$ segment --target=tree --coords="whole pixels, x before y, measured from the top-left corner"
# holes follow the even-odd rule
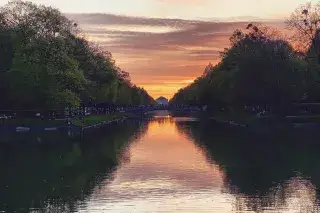
[[[102,102],[112,102],[118,104],[131,104],[135,94],[136,103],[146,102],[150,103],[154,101],[145,91],[139,92],[131,83],[129,74],[117,67],[111,53],[101,49],[98,45],[89,42],[79,34],[80,30],[75,22],[66,18],[56,9],[19,0],[10,2],[0,9],[0,49],[1,60],[0,69],[8,71],[0,74],[0,84],[3,100],[0,104],[0,108],[63,108],[67,106],[78,106],[82,103],[88,103],[93,101]]]
[[[249,24],[246,32],[237,29],[230,38],[231,47],[224,50],[221,54],[221,62],[214,67],[210,68],[211,71],[205,70],[206,74],[194,81],[194,83],[181,90],[176,94],[171,102],[176,102],[189,104],[193,103],[204,104],[215,105],[219,108],[225,108],[226,106],[233,111],[238,110],[243,110],[245,106],[249,105],[263,109],[270,108],[275,112],[281,115],[285,114],[288,107],[292,102],[301,100],[302,94],[304,90],[303,83],[306,66],[297,58],[291,45],[287,42],[278,38],[275,34],[269,34],[270,31],[261,30],[257,25]]]
[[[63,16],[60,11],[51,7],[47,7],[42,5],[37,5],[28,1],[16,0],[11,1],[1,9],[1,21],[6,26],[10,28],[18,28],[18,30],[22,30],[28,32],[29,36],[33,36],[36,38],[41,37],[49,39],[50,37],[54,37],[58,36],[63,37],[67,37],[71,34],[76,34],[78,31],[77,24]]]
[[[247,26],[253,30],[241,36],[236,31],[236,38],[230,38],[235,41],[233,46],[226,53],[224,58],[222,58],[222,68],[226,66],[231,74],[229,79],[230,85],[229,91],[230,100],[235,104],[242,106],[247,104],[269,106],[279,112],[283,110],[289,104],[293,101],[297,101],[301,99],[302,85],[302,81],[304,73],[304,68],[300,66],[293,49],[288,42],[281,40],[275,40],[269,37],[259,30],[259,28],[253,25]]]
[[[9,71],[11,68],[13,60],[13,48],[12,39],[9,31],[5,29],[6,28],[0,26],[0,72],[7,71]]]
[[[288,29],[293,30],[294,30],[294,34],[291,38],[294,44],[296,49],[299,49],[305,51],[309,48],[312,42],[316,35],[320,25],[320,2],[314,5],[313,5],[309,2],[299,7],[292,13],[290,17],[286,22]]]

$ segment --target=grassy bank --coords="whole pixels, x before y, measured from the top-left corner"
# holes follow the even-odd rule
[[[242,113],[219,113],[212,116],[211,115],[211,119],[213,119],[219,122],[232,122],[236,123],[240,125],[246,126],[251,125],[256,123],[261,119],[258,117],[253,115]]]
[[[117,113],[98,115],[93,115],[85,116],[83,120],[75,120],[73,121],[74,125],[79,126],[86,127],[84,126],[89,126],[101,123],[106,121],[110,121],[112,120],[121,118],[126,117],[130,117],[135,116],[135,114],[126,112],[117,112]]]
[[[271,115],[269,116],[257,116],[252,114],[240,113],[219,113],[212,116],[211,115],[211,119],[213,119],[219,122],[231,123],[235,123],[244,126],[253,126],[264,125],[270,126],[287,125],[291,125],[295,123],[320,123],[320,115],[305,115],[291,116],[287,116],[282,118]]]
[[[0,120],[0,125],[8,125],[26,127],[38,126],[47,127],[56,127],[65,126],[66,124],[64,119],[52,120],[45,119],[43,120],[40,118],[15,118],[17,119]],[[101,123],[106,121],[110,121],[114,119],[117,119],[125,117],[133,117],[138,116],[137,114],[125,112],[115,112],[117,113],[98,115],[93,115],[85,116],[83,120],[77,119],[73,120],[74,125],[83,127]]]
[[[25,127],[32,126],[44,126],[53,127],[65,125],[65,121],[60,119],[61,120],[49,120],[45,119],[43,120],[40,118],[17,118],[15,119],[2,120],[1,119],[0,124],[8,125],[21,126],[27,126]]]

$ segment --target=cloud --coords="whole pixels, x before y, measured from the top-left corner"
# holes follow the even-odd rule
[[[89,39],[98,42],[102,48],[111,52],[116,60],[118,65],[130,73],[132,81],[138,85],[146,88],[155,97],[165,94],[169,99],[174,93],[173,85],[177,91],[180,86],[186,86],[185,80],[193,79],[202,74],[204,68],[209,62],[214,63],[219,62],[219,52],[229,45],[229,38],[235,29],[244,29],[248,23],[247,21],[233,21],[234,19],[222,22],[212,21],[208,20],[204,21],[194,20],[169,19],[123,16],[110,14],[67,14],[67,17],[78,22]],[[283,28],[283,22],[278,20],[269,20],[264,23],[279,28]],[[169,83],[180,79],[181,84],[171,84]],[[167,85],[161,89],[155,86]]]
[[[156,0],[159,2],[169,4],[167,3],[172,4],[193,4],[191,5],[196,4],[204,4],[210,2],[210,0]]]
[[[160,26],[168,26],[166,25],[175,26],[179,26],[184,27],[182,26],[186,25],[190,24],[190,22],[197,22],[192,20],[170,19],[151,18],[141,17],[137,17],[120,15],[108,14],[94,13],[86,14],[82,14],[70,13],[65,15],[72,20],[76,20],[83,24],[93,24],[114,25],[139,25]]]

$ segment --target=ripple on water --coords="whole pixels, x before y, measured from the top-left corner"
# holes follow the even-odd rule
[[[220,213],[239,212],[261,212],[265,213],[278,212],[319,212],[318,205],[317,168],[318,153],[309,151],[302,158],[299,154],[304,152],[299,146],[299,152],[292,146],[286,150],[285,158],[277,155],[283,151],[275,145],[270,148],[271,152],[262,153],[269,146],[263,146],[258,154],[253,151],[253,142],[247,148],[239,145],[247,143],[248,138],[236,132],[215,130],[216,126],[199,126],[196,118],[182,117],[171,117],[162,111],[163,115],[145,123],[126,123],[107,128],[109,132],[94,135],[84,142],[54,144],[54,146],[43,147],[38,145],[28,146],[18,149],[7,145],[0,148],[0,167],[4,175],[0,176],[0,200],[7,205],[0,205],[0,211],[5,208],[7,211],[31,208],[36,212],[85,212],[130,213],[134,212],[145,213],[149,212],[156,213],[192,213],[215,212]],[[307,164],[303,167],[305,173],[315,171],[311,179],[290,171],[291,167],[295,169]],[[270,163],[271,157],[278,159]]]

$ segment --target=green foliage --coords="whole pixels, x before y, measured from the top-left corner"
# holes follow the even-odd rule
[[[264,110],[268,110],[281,115],[285,114],[289,106],[294,102],[298,102],[303,99],[303,95],[307,93],[307,89],[311,82],[315,82],[315,75],[311,76],[309,73],[314,72],[314,69],[308,68],[308,63],[297,57],[293,48],[287,41],[275,38],[261,30],[255,25],[249,24],[246,32],[236,30],[230,39],[231,47],[224,50],[221,54],[221,62],[209,70],[206,68],[204,75],[199,78],[187,87],[182,89],[176,93],[171,101],[174,104],[201,104],[212,105],[219,109],[226,108],[230,110],[244,110],[246,106],[259,107]],[[309,80],[305,77],[309,74]]]
[[[116,66],[111,54],[92,44],[78,35],[79,28],[73,21],[69,20],[56,9],[18,0],[14,0],[0,9],[0,22],[2,23],[0,31],[1,40],[0,47],[1,65],[0,69],[9,71],[0,75],[1,94],[4,100],[0,104],[0,108],[20,109],[37,108],[63,108],[67,106],[79,106],[81,102],[87,102],[91,100],[99,102],[109,102],[117,104],[132,104],[133,96],[136,104],[151,104],[155,101],[148,95],[146,91],[131,84],[129,74]],[[13,56],[10,62],[10,48],[12,48]]]
[[[1,29],[1,25],[0,28],[0,59],[1,57],[0,64],[0,72],[9,71],[11,66],[12,66],[12,43],[10,35],[5,29]]]

